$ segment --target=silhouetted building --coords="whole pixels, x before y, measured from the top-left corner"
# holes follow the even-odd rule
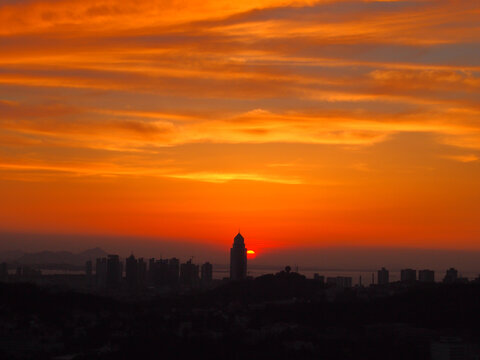
[[[352,277],[345,277],[340,276],[336,277],[336,287],[339,288],[351,288],[352,286]]]
[[[458,278],[458,272],[456,269],[452,268],[451,268],[446,271],[446,274],[443,281],[445,283],[452,283],[457,282]]]
[[[185,263],[180,265],[180,281],[182,285],[192,287],[196,286],[198,284],[199,276],[199,266],[192,263],[191,259]]]
[[[93,265],[91,260],[87,260],[85,264],[86,282],[88,287],[91,287],[93,284]]]
[[[380,285],[385,285],[389,283],[389,271],[383,267],[382,268],[382,269],[377,271],[377,283]]]
[[[160,259],[155,261],[153,268],[153,273],[154,285],[158,287],[167,286],[168,282],[168,260],[166,259]]]
[[[326,280],[327,285],[334,285],[335,287],[336,283],[336,277],[327,277]]]
[[[110,288],[119,288],[121,283],[122,273],[122,268],[119,257],[118,255],[108,255],[107,260],[107,287]]]
[[[235,236],[233,246],[230,252],[230,280],[241,280],[246,279],[247,275],[247,249],[246,249],[243,236],[239,233]]]
[[[338,288],[351,288],[352,286],[352,277],[346,277],[338,276],[336,277],[327,277],[327,284],[332,285]]]
[[[87,277],[90,276],[92,276],[93,272],[93,265],[91,260],[87,260],[85,264],[85,273]]]
[[[322,283],[322,284],[325,283],[325,277],[320,275],[317,273],[315,273],[313,277],[315,281],[318,281]]]
[[[402,269],[401,272],[401,281],[404,282],[415,282],[416,280],[416,270],[412,269]]]
[[[147,278],[147,265],[143,258],[139,258],[137,264],[138,285],[140,289],[144,288],[146,286]]]
[[[154,258],[149,259],[148,280],[150,284],[158,287],[162,287],[166,286],[175,287],[178,285],[179,279],[180,264],[177,258],[155,260]]]
[[[125,264],[126,278],[127,286],[130,291],[136,291],[138,288],[138,262],[134,256],[133,254],[127,258]]]
[[[41,270],[38,270],[28,266],[24,266],[22,267],[18,267],[16,273],[17,278],[21,281],[32,281],[37,279],[41,277],[42,273]]]
[[[4,262],[0,264],[0,281],[7,281],[8,279],[8,268],[7,263]]]
[[[155,258],[151,258],[149,259],[148,272],[148,276],[147,274],[148,281],[150,285],[154,285],[155,267]]]
[[[211,283],[212,282],[213,274],[213,266],[208,261],[201,266],[201,280],[203,285],[207,285]]]
[[[107,259],[105,258],[97,258],[96,262],[96,266],[95,270],[96,274],[95,273],[96,279],[96,286],[100,288],[104,288],[106,287],[107,275]]]
[[[421,282],[431,283],[435,282],[435,274],[433,270],[430,270],[426,269],[424,270],[420,270],[418,276],[418,280]]]
[[[175,287],[178,286],[179,280],[180,267],[180,263],[179,259],[175,258],[171,258],[168,262],[168,282],[171,287]]]
[[[461,338],[447,337],[443,337],[438,341],[432,342],[430,346],[431,360],[471,360],[478,359],[478,347],[473,345],[469,343],[464,342]]]

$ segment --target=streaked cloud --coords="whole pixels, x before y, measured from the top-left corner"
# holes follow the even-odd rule
[[[194,181],[201,181],[215,183],[223,183],[231,181],[254,181],[275,183],[295,185],[302,184],[302,181],[300,179],[280,177],[267,176],[258,174],[250,173],[215,173],[201,172],[199,173],[171,174],[166,176],[173,178],[193,180]]]
[[[479,160],[479,157],[473,154],[468,154],[464,155],[450,155],[444,156],[445,158],[461,162],[465,163],[474,162]]]

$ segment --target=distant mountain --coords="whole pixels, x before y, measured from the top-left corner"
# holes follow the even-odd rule
[[[99,257],[104,257],[108,254],[103,250],[97,247],[97,248],[87,250],[77,254],[66,251],[45,251],[33,253],[26,253],[19,251],[11,251],[0,253],[0,261],[15,262],[24,265],[51,265],[53,264],[58,265],[63,264],[70,265],[83,266],[87,260],[94,260]]]
[[[23,251],[17,251],[8,251],[0,252],[0,260],[3,261],[9,262],[14,261],[17,259],[21,257],[25,254]]]
[[[86,250],[76,255],[79,257],[82,257],[84,260],[84,262],[88,260],[95,260],[96,258],[105,257],[107,256],[107,253],[102,249],[98,247],[95,248]]]

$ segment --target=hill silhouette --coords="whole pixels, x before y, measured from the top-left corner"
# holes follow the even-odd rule
[[[5,261],[11,263],[17,263],[23,265],[66,265],[83,266],[87,260],[94,260],[99,257],[104,257],[108,254],[102,249],[97,247],[98,248],[89,249],[79,253],[74,253],[67,251],[45,251],[30,253],[19,251],[11,251],[0,253],[0,261]]]
[[[158,358],[159,351],[165,358],[280,359],[394,359],[430,359],[430,344],[446,337],[457,344],[467,344],[473,348],[479,345],[480,284],[434,284],[408,287],[402,292],[386,296],[365,298],[358,295],[368,290],[375,293],[376,289],[350,289],[340,301],[331,301],[321,295],[333,290],[295,273],[281,272],[255,279],[228,283],[210,291],[187,294],[174,294],[148,299],[117,299],[50,288],[44,288],[24,283],[10,284],[0,283],[0,358],[17,359],[48,359],[58,356],[68,356],[72,359],[123,359],[134,358],[151,359]]]

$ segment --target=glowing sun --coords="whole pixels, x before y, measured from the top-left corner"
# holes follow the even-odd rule
[[[254,259],[256,256],[256,252],[253,250],[247,250],[247,258],[250,259]]]

